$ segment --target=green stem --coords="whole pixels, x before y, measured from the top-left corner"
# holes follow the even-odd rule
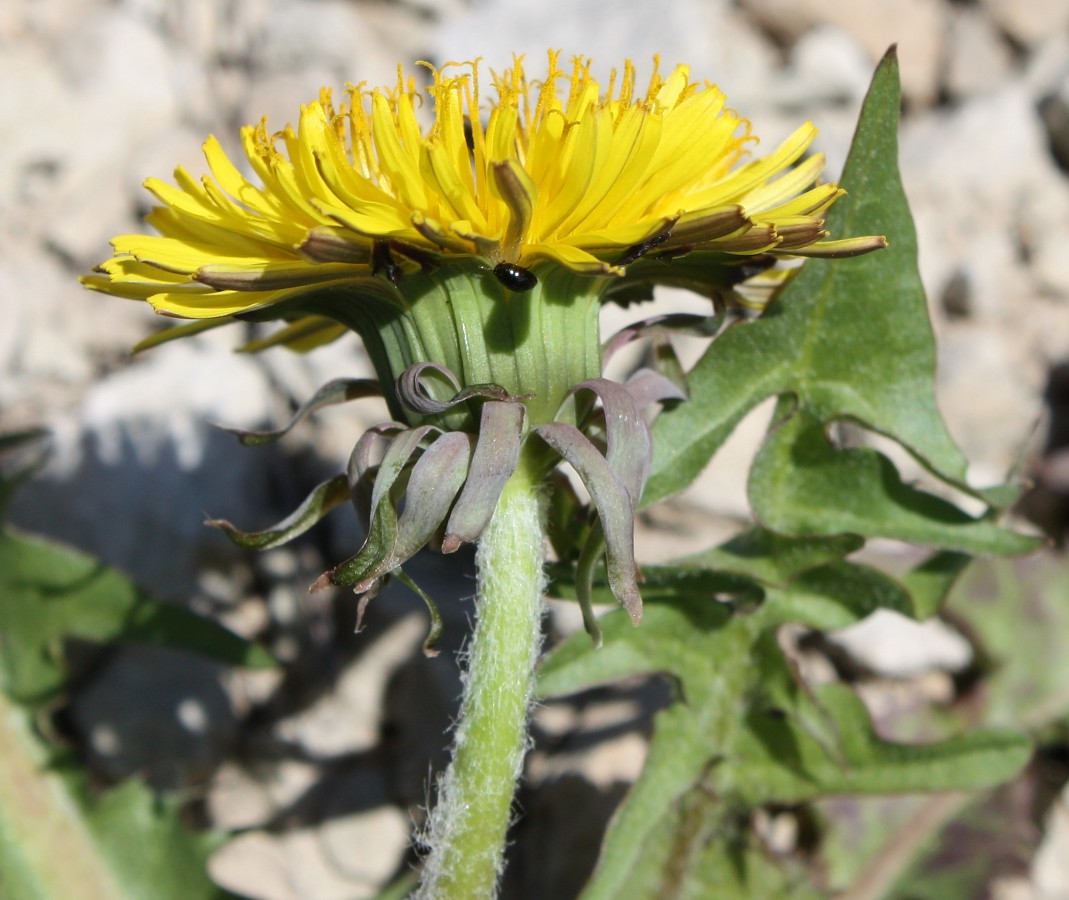
[[[438,803],[430,818],[428,840],[431,850],[416,897],[422,900],[480,900],[495,896],[514,792],[527,746],[527,719],[534,683],[534,667],[541,644],[544,538],[537,479],[518,471],[503,492],[492,522],[480,540],[477,557],[479,580],[475,628],[468,652],[468,666],[452,762],[440,782]]]

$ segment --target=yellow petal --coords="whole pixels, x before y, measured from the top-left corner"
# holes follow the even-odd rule
[[[570,270],[583,275],[623,275],[623,269],[608,264],[582,249],[558,243],[528,245],[520,264],[528,266],[543,260],[549,260],[560,264]]]
[[[265,291],[305,285],[316,285],[324,281],[355,280],[371,277],[371,265],[353,265],[341,263],[328,263],[310,266],[303,260],[282,262],[269,260],[260,261],[244,260],[238,265],[230,265],[215,263],[202,266],[194,273],[194,280],[221,290],[252,291]]]

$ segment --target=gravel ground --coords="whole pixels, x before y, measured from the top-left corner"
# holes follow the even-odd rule
[[[244,451],[209,422],[249,427],[280,420],[293,403],[330,378],[368,370],[356,341],[343,341],[306,358],[272,352],[253,359],[232,354],[235,337],[218,333],[130,359],[126,351],[156,324],[143,306],[85,293],[75,279],[105,257],[110,236],[139,229],[149,198],[139,185],[146,176],[167,177],[177,163],[203,172],[200,144],[212,132],[232,150],[239,126],[266,116],[278,128],[324,85],[393,82],[397,63],[482,57],[499,67],[516,51],[538,61],[548,46],[592,56],[607,68],[631,56],[641,67],[656,53],[718,83],[770,147],[805,117],[821,127],[820,148],[837,174],[874,64],[891,42],[899,44],[905,100],[901,164],[921,239],[921,266],[940,343],[939,397],[980,484],[1000,480],[1023,454],[1039,482],[1028,511],[1057,532],[1069,515],[1069,0],[856,0],[686,0],[624,7],[599,0],[483,0],[199,0],[6,0],[0,12],[0,388],[0,432],[44,424],[56,435],[54,460],[14,508],[15,523],[68,541],[129,572],[160,596],[215,613],[236,631],[263,639],[287,665],[286,674],[233,674],[179,653],[116,651],[73,698],[71,720],[99,773],[117,779],[137,771],[159,786],[195,786],[211,823],[243,832],[212,860],[218,882],[257,900],[330,900],[370,896],[408,860],[411,820],[419,815],[459,683],[450,652],[428,661],[418,653],[424,627],[418,602],[398,591],[376,601],[365,634],[353,638],[350,598],[305,597],[303,588],[329,560],[347,556],[356,538],[353,523],[335,522],[296,547],[250,558],[201,525],[205,511],[247,524],[279,519],[326,473],[337,471],[363,427],[382,416],[372,403],[325,415],[273,450]],[[651,711],[666,700],[658,684],[616,687],[583,705],[551,704],[539,712],[537,748],[523,802],[531,815],[518,834],[510,876],[515,897],[568,896],[586,873],[604,819],[641,766]],[[743,476],[768,412],[753,415],[688,496],[651,521],[640,543],[649,560],[680,550],[680,539],[703,544],[746,511]],[[877,622],[841,639],[891,680],[955,672],[969,663],[960,635]],[[1058,806],[1034,864],[997,888],[1005,898],[1069,897],[1069,824]],[[455,650],[470,611],[471,571],[446,575],[428,558],[422,576],[435,582]],[[538,852],[566,839],[575,852],[550,867]],[[205,719],[193,730],[180,711],[191,696]],[[575,628],[572,610],[554,609],[553,629]],[[608,729],[620,736],[589,751],[590,735]]]

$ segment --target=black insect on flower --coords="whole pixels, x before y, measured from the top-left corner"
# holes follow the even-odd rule
[[[501,262],[494,267],[493,272],[498,281],[509,290],[518,293],[524,293],[533,289],[538,283],[537,277],[529,270],[513,263]]]

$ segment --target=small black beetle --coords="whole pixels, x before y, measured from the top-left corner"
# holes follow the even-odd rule
[[[395,286],[400,284],[403,279],[403,271],[394,260],[389,246],[384,242],[377,241],[373,244],[372,255],[372,272],[376,275],[382,275]]]
[[[635,262],[643,256],[668,240],[671,235],[671,229],[665,229],[644,241],[634,244],[626,249],[622,258],[618,261],[618,265],[628,265]]]
[[[531,271],[513,263],[501,262],[494,267],[493,272],[500,283],[509,290],[518,293],[523,293],[532,290],[538,283],[538,279]]]

